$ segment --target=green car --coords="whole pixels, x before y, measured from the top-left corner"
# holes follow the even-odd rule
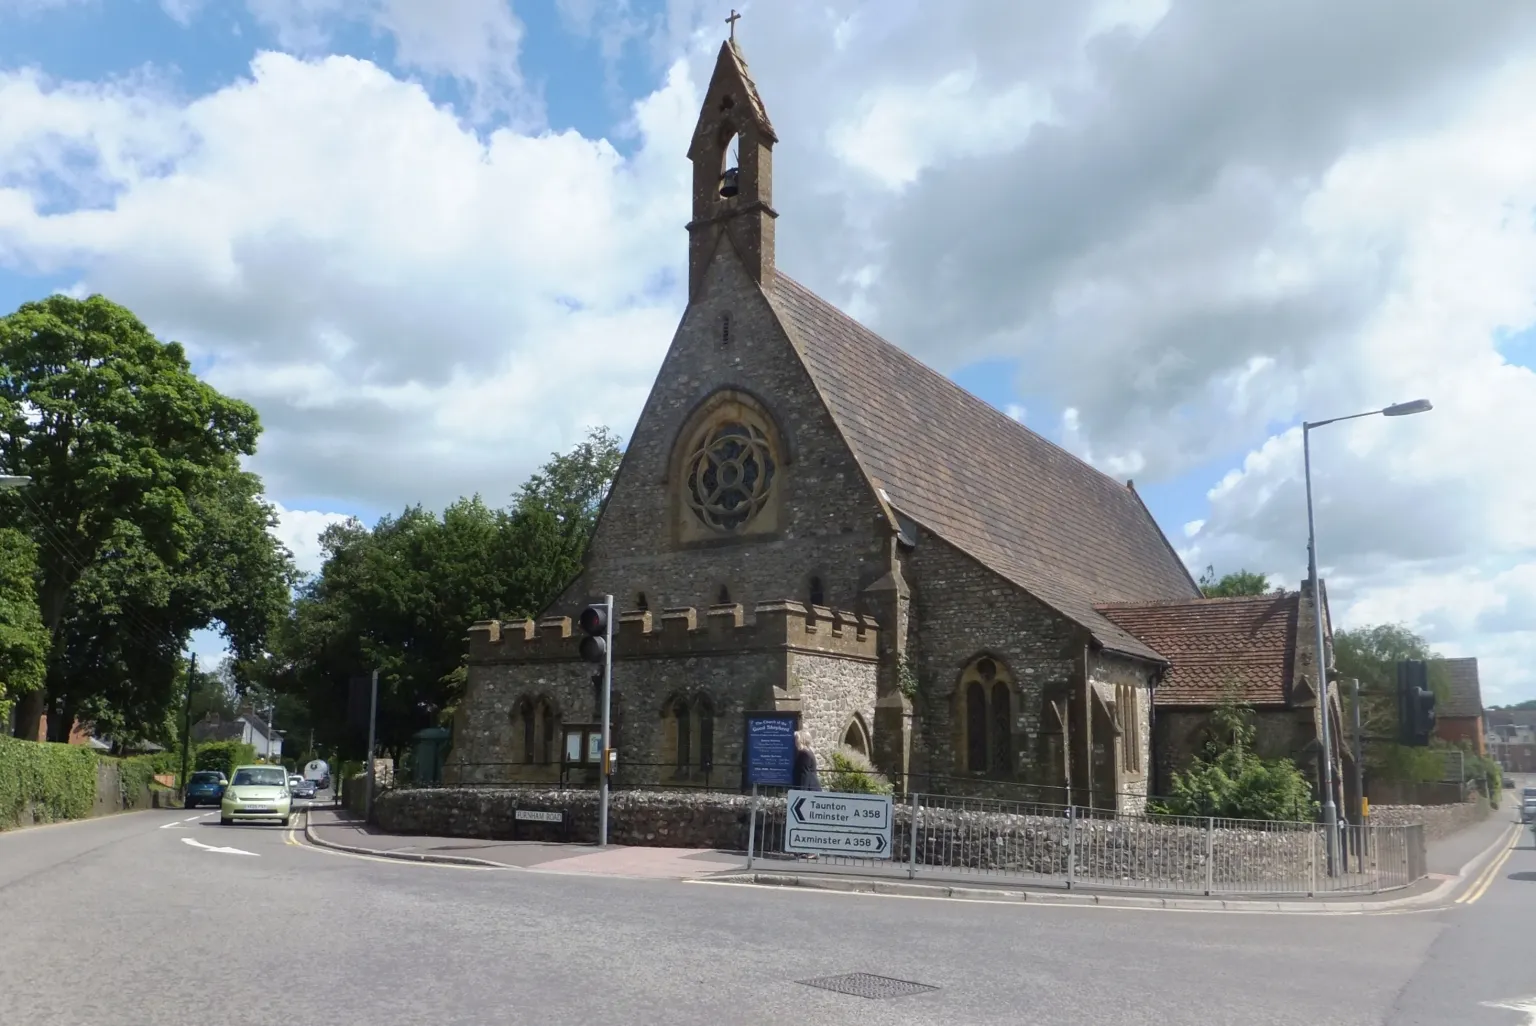
[[[236,768],[224,792],[221,803],[221,823],[225,825],[241,821],[277,821],[286,826],[290,824],[292,815],[292,800],[288,785],[288,773],[281,765],[247,765]]]

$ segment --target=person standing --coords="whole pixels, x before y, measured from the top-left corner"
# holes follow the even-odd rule
[[[810,746],[808,737],[804,731],[796,731],[794,739],[796,748],[793,769],[794,788],[798,790],[821,791],[815,755]]]

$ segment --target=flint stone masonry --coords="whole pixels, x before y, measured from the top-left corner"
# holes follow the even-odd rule
[[[1426,840],[1436,840],[1450,835],[1487,818],[1491,811],[1488,803],[1480,797],[1476,800],[1449,805],[1422,806],[1416,805],[1371,805],[1370,824],[1381,826],[1407,825],[1418,823],[1424,824]]]
[[[625,613],[619,621],[614,650],[613,736],[623,786],[687,783],[733,788],[739,783],[745,713],[756,711],[799,712],[823,763],[857,718],[866,738],[872,725],[878,667],[878,632],[873,618],[851,612],[782,601],[757,604],[749,620],[741,604]],[[445,777],[449,783],[555,782],[561,770],[557,762],[535,765],[519,758],[516,716],[524,699],[547,701],[554,719],[562,724],[593,723],[599,719],[598,694],[591,681],[595,667],[576,658],[577,641],[567,616],[535,622],[480,622],[471,627],[467,695],[461,706]],[[669,711],[678,698],[692,703],[703,697],[713,711],[712,766],[705,771],[694,754],[682,768],[668,754]],[[574,783],[591,783],[589,770],[574,770]]]
[[[401,790],[381,794],[375,804],[375,819],[383,829],[400,834],[596,843],[599,797],[594,791],[484,788]],[[641,846],[745,850],[751,798],[740,794],[621,791],[610,795],[609,842]],[[564,812],[565,819],[561,824],[516,821],[513,814],[516,809]]]
[[[919,867],[958,869],[1019,876],[1067,878],[1070,849],[1073,878],[1083,885],[1148,886],[1199,892],[1205,887],[1208,841],[1213,889],[1229,893],[1274,893],[1306,889],[1310,874],[1323,857],[1321,833],[1308,829],[1214,828],[1171,821],[1139,819],[1078,819],[929,807],[918,809],[917,847]],[[482,788],[438,788],[385,792],[374,803],[377,823],[391,833],[592,843],[596,838],[598,795],[592,791]],[[612,844],[745,850],[752,798],[737,794],[632,791],[611,794],[609,836]],[[786,801],[763,798],[760,853],[781,852]],[[911,845],[911,807],[898,800],[893,811],[893,861],[906,862]],[[515,821],[515,809],[563,812],[566,820],[560,824]],[[1389,878],[1387,885],[1411,882]]]

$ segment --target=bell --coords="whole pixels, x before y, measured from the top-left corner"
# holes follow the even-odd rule
[[[724,171],[721,177],[720,197],[725,198],[731,198],[739,195],[739,168],[732,167]]]

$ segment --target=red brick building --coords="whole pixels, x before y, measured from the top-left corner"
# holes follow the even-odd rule
[[[1470,657],[1435,660],[1434,664],[1441,669],[1447,684],[1446,694],[1437,703],[1434,737],[1453,744],[1468,742],[1479,756],[1485,756],[1487,751],[1477,658]]]

